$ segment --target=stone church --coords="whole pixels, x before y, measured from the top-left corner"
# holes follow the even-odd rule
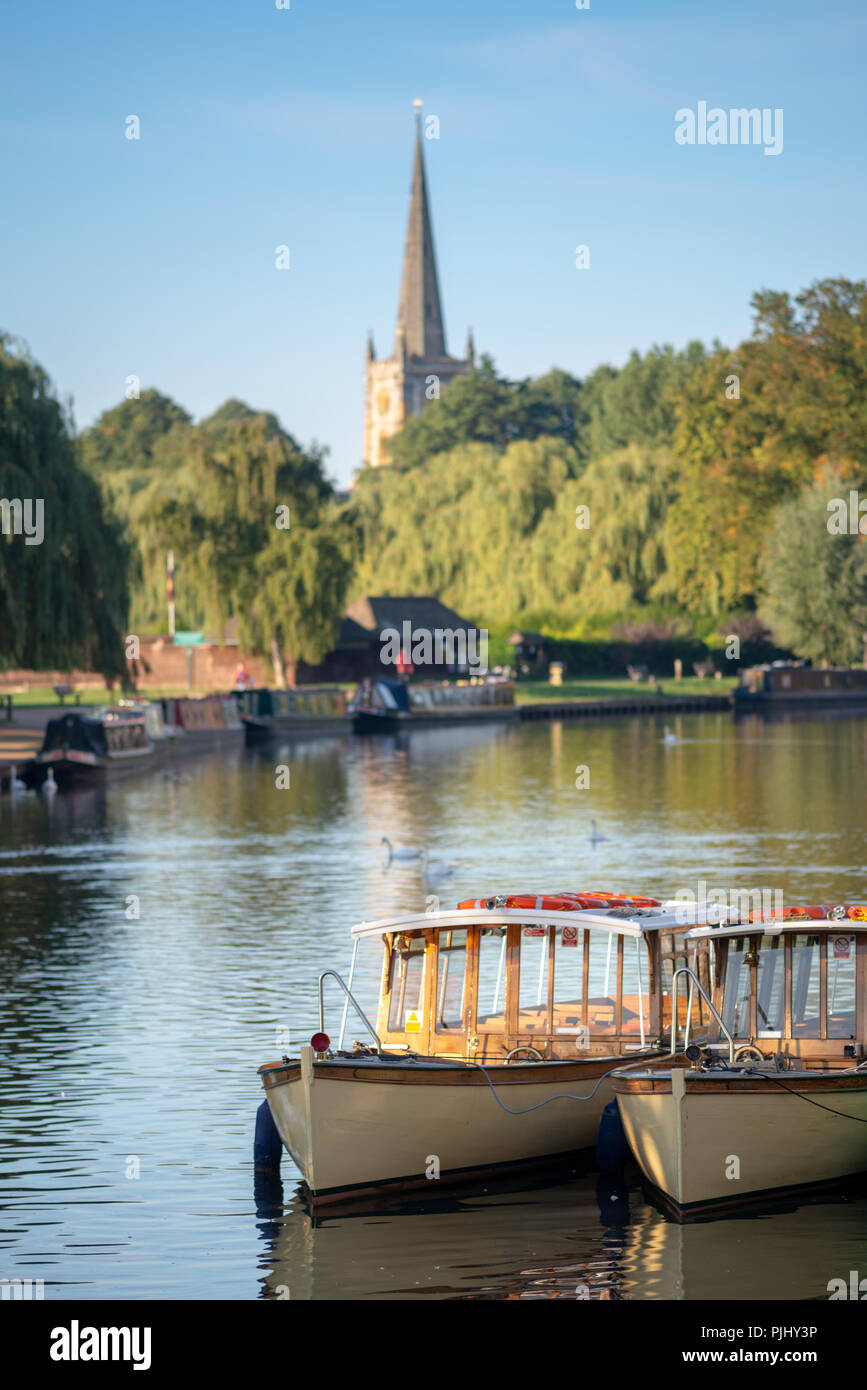
[[[470,333],[464,359],[447,355],[423,154],[421,113],[417,108],[415,150],[402,277],[393,356],[377,360],[371,335],[368,339],[365,385],[364,461],[374,467],[390,462],[384,442],[399,429],[408,414],[420,415],[428,399],[434,399],[453,378],[470,370],[473,362],[473,341]]]

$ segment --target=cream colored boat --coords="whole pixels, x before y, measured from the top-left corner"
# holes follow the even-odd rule
[[[492,898],[448,912],[427,913],[362,924],[352,929],[354,940],[381,940],[384,947],[379,1007],[375,1027],[363,1016],[348,986],[335,975],[370,1034],[371,1043],[331,1047],[322,1019],[323,975],[320,979],[320,1032],[298,1056],[260,1067],[268,1105],[280,1138],[300,1169],[313,1204],[342,1202],[377,1191],[407,1191],[566,1158],[595,1145],[602,1110],[612,1094],[609,1072],[634,1058],[665,1060],[663,1036],[671,1026],[663,984],[686,959],[684,937],[689,926],[708,919],[701,907],[685,913],[648,898],[612,900],[594,894],[534,898]],[[707,979],[706,949],[697,944],[692,956],[701,977]]]
[[[692,1047],[670,1067],[616,1072],[613,1081],[626,1136],[643,1173],[680,1216],[687,1217],[724,1205],[761,1200],[779,1192],[817,1188],[867,1172],[867,926],[865,908],[840,906],[830,909],[792,909],[789,919],[689,930],[687,943],[712,947],[712,1018],[707,1048]],[[689,983],[697,996],[697,980]]]

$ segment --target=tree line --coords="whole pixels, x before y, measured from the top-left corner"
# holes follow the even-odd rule
[[[734,349],[699,343],[634,352],[621,370],[602,365],[582,381],[561,369],[516,383],[501,376],[489,357],[451,384],[390,441],[391,465],[359,472],[349,498],[339,496],[326,475],[324,449],[301,446],[273,415],[232,399],[198,424],[172,399],[153,388],[110,409],[79,436],[43,370],[12,338],[0,337],[0,498],[44,498],[45,538],[32,546],[5,521],[0,546],[0,665],[35,667],[89,666],[111,677],[124,672],[123,636],[165,629],[167,549],[175,551],[179,626],[218,632],[232,616],[248,649],[315,663],[333,646],[346,601],[363,593],[431,593],[492,632],[531,627],[561,639],[678,632],[701,637],[740,630],[762,633],[813,661],[860,661],[867,622],[867,548],[859,528],[858,493],[867,482],[867,285],[829,278],[795,295],[764,290],[753,297],[754,332]],[[829,502],[855,493],[854,526],[829,527]]]

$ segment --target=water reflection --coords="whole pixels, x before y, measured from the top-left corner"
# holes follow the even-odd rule
[[[565,1182],[486,1187],[387,1210],[360,1210],[310,1217],[299,1195],[291,1197],[284,1215],[261,1229],[267,1245],[262,1292],[264,1298],[339,1299],[427,1299],[744,1300],[827,1298],[828,1281],[862,1265],[867,1228],[867,1199],[864,1190],[761,1212],[685,1225],[666,1219],[648,1200],[635,1176],[628,1187],[621,1177],[584,1175]]]

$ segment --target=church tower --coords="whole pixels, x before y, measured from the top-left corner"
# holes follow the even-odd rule
[[[420,415],[428,400],[435,399],[454,377],[470,370],[473,360],[472,337],[468,339],[467,355],[463,360],[447,356],[423,155],[421,103],[416,100],[416,139],[403,267],[393,356],[378,361],[371,335],[368,339],[366,368],[364,460],[372,467],[390,462],[385,441],[399,429],[408,414]]]

